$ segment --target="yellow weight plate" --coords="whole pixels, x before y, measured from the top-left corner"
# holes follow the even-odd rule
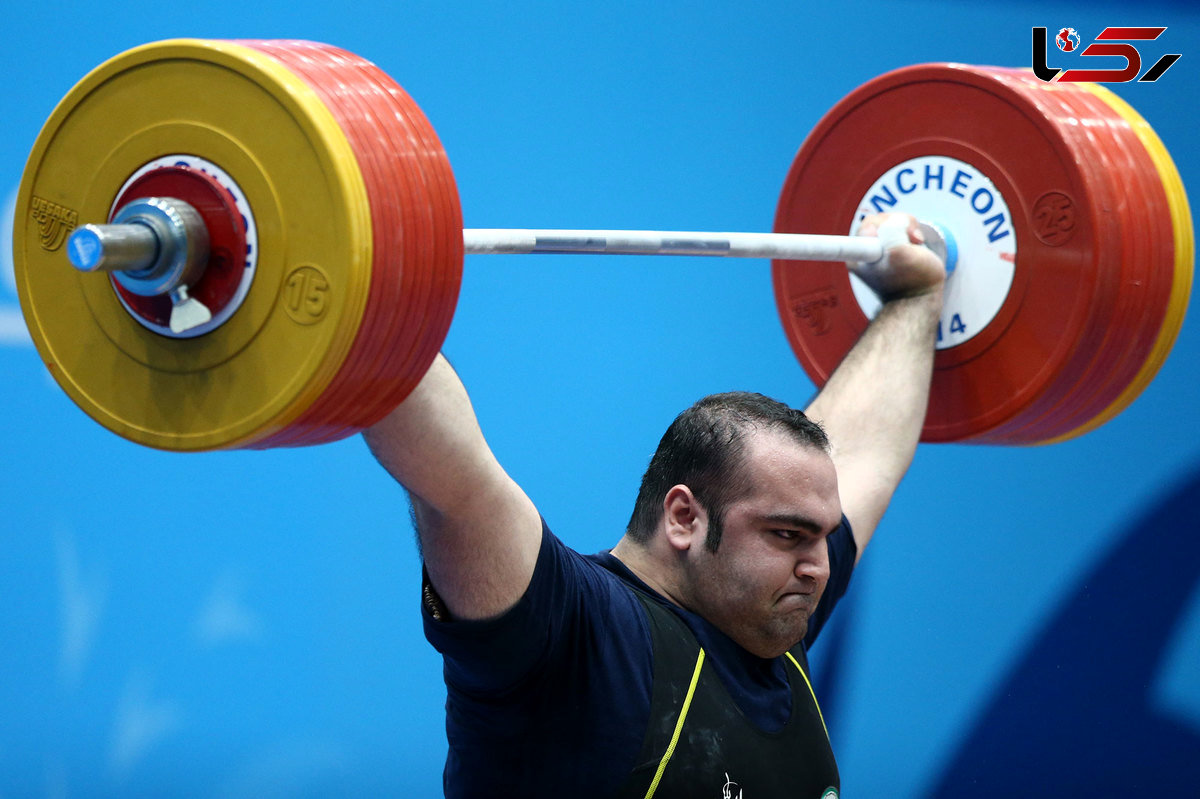
[[[173,40],[143,46],[119,55],[91,72],[60,102],[37,139],[19,189],[14,252],[19,293],[31,334],[51,373],[75,402],[97,421],[129,440],[167,450],[198,450],[247,446],[284,428],[319,397],[338,370],[354,338],[365,306],[372,254],[370,214],[363,179],[348,141],[327,108],[305,82],[267,55],[233,42]],[[192,339],[169,338],[142,327],[120,304],[106,275],[77,273],[69,264],[62,246],[71,225],[106,221],[120,187],[140,166],[172,153],[191,154],[212,162],[229,175],[245,195],[258,224],[259,254],[254,281],[242,306],[219,328]],[[320,291],[298,297],[296,286],[312,284]]]
[[[1083,83],[1078,85],[1097,95],[1127,121],[1150,156],[1161,178],[1169,204],[1174,240],[1174,271],[1168,305],[1159,334],[1149,356],[1131,383],[1106,409],[1086,423],[1061,436],[1040,443],[1056,443],[1074,438],[1096,429],[1114,418],[1134,401],[1150,383],[1164,363],[1179,333],[1187,310],[1193,278],[1194,238],[1191,215],[1182,181],[1171,157],[1160,139],[1146,120],[1122,98],[1099,84]]]

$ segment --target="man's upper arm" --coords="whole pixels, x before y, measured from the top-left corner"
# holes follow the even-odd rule
[[[366,441],[381,464],[408,490],[413,503],[425,564],[432,583],[451,615],[465,620],[495,617],[512,607],[524,593],[534,569],[541,540],[542,522],[531,500],[502,469],[484,439],[463,385],[447,361],[440,354],[416,389],[392,413],[365,433]]]

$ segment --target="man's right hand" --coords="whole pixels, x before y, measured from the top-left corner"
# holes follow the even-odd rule
[[[857,232],[861,236],[878,236],[885,249],[884,261],[874,264],[851,264],[851,271],[862,279],[884,302],[940,292],[946,279],[946,269],[940,258],[924,245],[923,234],[915,218],[906,214],[891,213],[873,215],[864,219]]]

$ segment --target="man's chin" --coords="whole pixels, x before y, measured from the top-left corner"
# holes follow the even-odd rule
[[[769,659],[778,658],[802,642],[807,633],[808,627],[808,617],[806,613],[801,621],[796,621],[788,625],[786,629],[779,630],[777,634],[772,635],[770,641],[764,641],[761,646],[757,647],[758,651],[746,648],[759,657]]]

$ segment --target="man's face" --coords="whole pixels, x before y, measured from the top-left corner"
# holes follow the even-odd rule
[[[840,522],[841,510],[834,464],[824,451],[797,443],[784,432],[768,429],[749,434],[743,465],[751,489],[727,505],[721,542],[716,553],[701,544],[687,550],[687,605],[749,651],[761,657],[777,657],[800,641],[807,632],[808,620],[815,609],[830,576],[826,537]]]

